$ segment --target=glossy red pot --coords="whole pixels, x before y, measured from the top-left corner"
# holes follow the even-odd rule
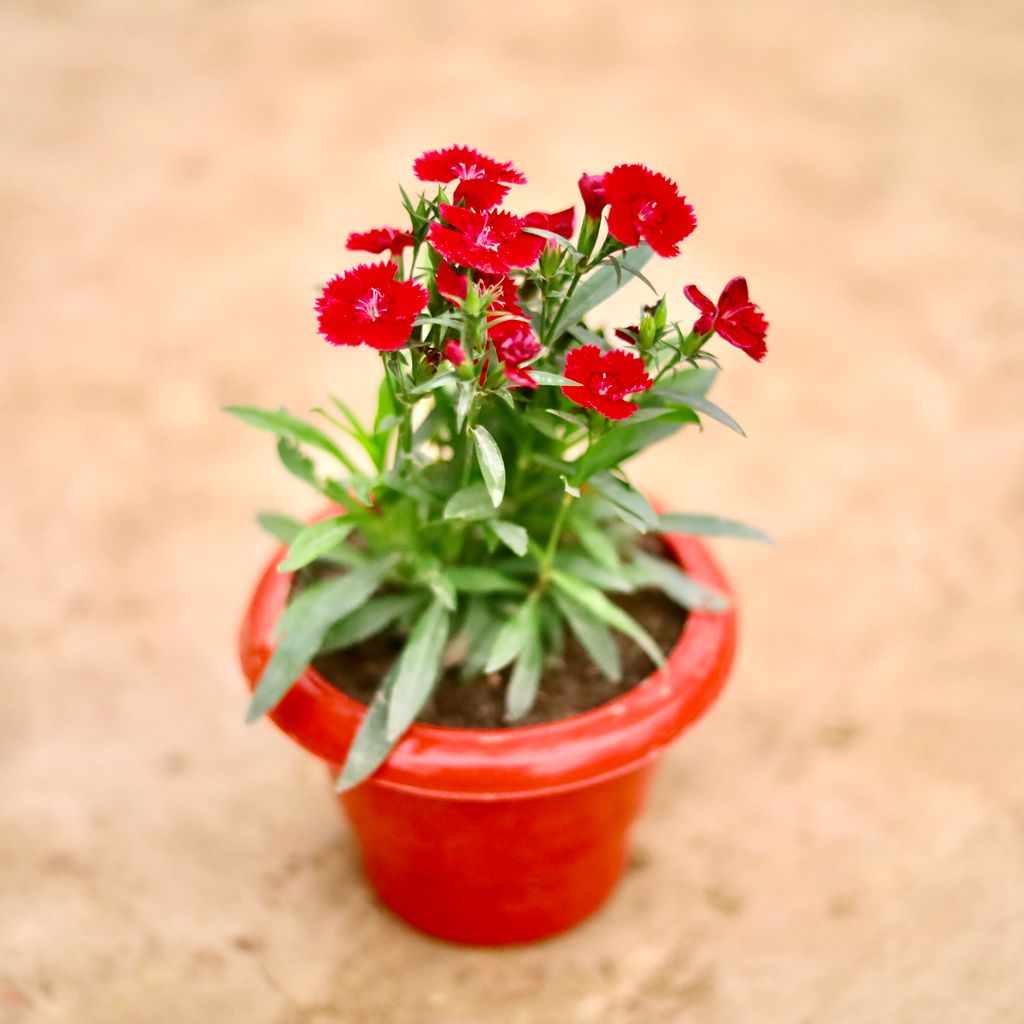
[[[641,806],[655,768],[667,745],[707,710],[724,685],[733,656],[736,633],[735,612],[716,615],[692,612],[664,668],[623,696],[583,714],[547,724],[501,730],[473,730],[414,724],[379,772],[340,798],[356,833],[369,879],[385,903],[408,922],[433,935],[464,943],[495,945],[538,940],[569,928],[596,910],[612,891],[625,865],[629,829]],[[366,710],[311,669],[307,669],[269,717],[286,733],[328,765],[335,776]],[[261,577],[242,625],[240,648],[243,670],[252,687],[272,654],[272,630],[285,605],[292,577],[275,571],[285,549],[280,550]],[[694,578],[727,593],[728,585],[705,547],[692,537],[666,536],[669,550]]]

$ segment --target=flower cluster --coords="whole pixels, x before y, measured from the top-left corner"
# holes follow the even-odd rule
[[[472,285],[486,296],[488,325],[483,333],[510,387],[537,387],[527,367],[543,353],[557,351],[559,338],[538,338],[536,320],[525,315],[519,301],[522,286],[539,283],[534,268],[545,255],[549,265],[564,272],[561,253],[575,251],[591,258],[605,209],[607,213],[607,236],[598,256],[574,267],[577,273],[608,261],[614,268],[616,254],[644,244],[659,255],[670,259],[697,226],[693,208],[671,179],[638,163],[619,164],[604,174],[582,174],[578,187],[584,206],[584,222],[577,250],[569,242],[576,226],[573,207],[550,214],[534,211],[520,216],[500,208],[512,186],[527,182],[511,162],[500,162],[463,145],[427,152],[415,161],[413,171],[422,182],[457,183],[450,203],[441,191],[434,202],[420,201],[432,216],[418,239],[416,217],[411,230],[385,227],[350,234],[348,249],[392,256],[389,262],[372,266],[362,265],[330,281],[318,302],[319,326],[326,339],[337,346],[364,343],[386,352],[407,344],[418,316],[428,308],[431,291],[461,309]],[[567,352],[562,369],[565,377],[580,384],[563,386],[563,396],[610,419],[626,419],[638,409],[624,397],[652,387],[643,356],[588,345]],[[701,313],[686,336],[676,331],[689,359],[713,333],[760,362],[766,352],[767,321],[748,296],[745,278],[736,277],[726,285],[716,306],[692,283],[682,291]],[[463,338],[448,338],[433,347],[456,367],[465,365],[471,357],[485,379],[491,362],[487,352],[468,352]],[[404,279],[396,261],[406,249],[423,247],[432,254],[425,287],[415,283],[415,264]],[[633,345],[640,344],[641,324],[614,331],[614,337]]]
[[[518,212],[511,200],[526,178],[515,166],[461,145],[425,152],[413,165],[414,177],[430,186],[414,197],[400,193],[408,223],[353,232],[346,248],[380,257],[331,277],[315,302],[319,331],[334,346],[365,345],[381,353],[384,375],[375,416],[367,423],[336,397],[315,424],[278,410],[232,407],[240,419],[278,435],[278,454],[287,469],[334,503],[334,514],[310,526],[273,517],[267,525],[290,546],[281,570],[294,570],[323,557],[350,567],[351,588],[313,587],[303,598],[304,629],[291,631],[286,618],[279,646],[256,687],[252,714],[272,709],[291,685],[296,665],[387,628],[407,644],[381,688],[383,705],[367,717],[341,780],[346,788],[372,772],[422,708],[444,665],[459,660],[464,674],[505,673],[507,717],[513,723],[528,713],[546,664],[559,658],[565,631],[572,631],[604,674],[617,680],[620,669],[611,630],[625,634],[656,662],[661,653],[642,627],[608,597],[652,586],[695,611],[723,608],[723,598],[700,587],[674,564],[650,558],[636,543],[636,535],[670,528],[755,537],[753,529],[713,516],[660,517],[629,481],[624,464],[644,449],[705,417],[737,430],[736,422],[707,397],[720,364],[711,342],[717,337],[759,362],[766,356],[767,323],[741,276],[728,281],[715,303],[695,284],[649,298],[624,325],[596,325],[591,314],[625,284],[651,286],[642,269],[654,255],[673,260],[696,227],[695,210],[675,182],[639,163],[623,163],[577,181],[583,209]],[[359,593],[366,608],[348,607]]]

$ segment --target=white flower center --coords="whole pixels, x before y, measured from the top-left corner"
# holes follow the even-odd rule
[[[383,292],[379,289],[373,287],[366,295],[355,303],[357,310],[361,313],[369,320],[377,320],[385,311]]]

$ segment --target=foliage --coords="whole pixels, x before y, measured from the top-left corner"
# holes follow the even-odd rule
[[[455,146],[417,160],[417,176],[443,185],[433,195],[401,196],[410,227],[375,229],[350,236],[349,248],[390,253],[390,259],[356,268],[329,281],[317,303],[320,331],[334,345],[367,344],[380,350],[384,373],[372,422],[364,422],[337,396],[307,419],[281,410],[228,407],[242,421],[276,435],[282,465],[336,506],[333,514],[310,525],[267,513],[260,523],[289,547],[282,573],[323,559],[347,567],[344,575],[310,586],[291,602],[278,627],[278,647],[255,689],[249,719],[273,709],[317,652],[349,647],[383,630],[398,629],[408,638],[367,713],[338,783],[348,789],[373,773],[420,712],[446,666],[459,661],[465,676],[507,669],[506,713],[511,724],[528,714],[544,670],[569,630],[610,680],[622,673],[612,633],[625,634],[658,663],[662,653],[643,628],[608,596],[654,586],[690,610],[720,611],[726,600],[690,578],[680,567],[639,550],[637,536],[672,528],[705,535],[767,539],[758,531],[731,520],[692,514],[658,515],[629,481],[623,466],[637,454],[706,417],[739,431],[735,421],[707,398],[719,364],[705,346],[716,332],[759,360],[767,324],[734,278],[717,307],[692,285],[686,293],[699,310],[698,331],[670,321],[664,296],[642,311],[639,324],[608,334],[585,323],[596,306],[641,274],[654,249],[671,257],[696,222],[672,181],[631,164],[580,181],[588,212],[573,242],[573,210],[520,217],[498,208],[510,186],[525,180],[512,166]],[[458,180],[451,204],[444,187]]]

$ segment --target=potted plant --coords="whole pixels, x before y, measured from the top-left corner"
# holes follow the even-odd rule
[[[420,156],[414,175],[434,186],[414,199],[401,190],[408,226],[351,234],[347,248],[379,256],[329,280],[317,302],[319,331],[334,346],[367,345],[381,352],[383,374],[373,421],[365,422],[337,397],[305,419],[281,410],[229,407],[238,419],[276,435],[281,463],[326,500],[313,522],[263,514],[260,523],[281,542],[254,593],[241,633],[241,664],[253,690],[249,720],[265,715],[329,767],[361,848],[368,876],[385,903],[422,930],[457,941],[496,944],[538,939],[571,926],[601,905],[622,872],[629,832],[660,754],[716,698],[729,670],[737,631],[726,582],[698,535],[764,537],[738,522],[705,515],[665,513],[631,485],[623,467],[634,455],[707,417],[738,431],[736,422],[706,397],[720,366],[709,342],[716,335],[760,361],[767,325],[741,277],[728,282],[716,303],[688,284],[685,325],[671,318],[665,296],[642,308],[635,324],[610,332],[586,323],[591,310],[641,273],[652,254],[671,259],[695,226],[694,211],[671,180],[636,163],[579,179],[585,210],[576,234],[574,210],[518,215],[502,207],[512,186],[526,181],[516,168],[461,146]]]

